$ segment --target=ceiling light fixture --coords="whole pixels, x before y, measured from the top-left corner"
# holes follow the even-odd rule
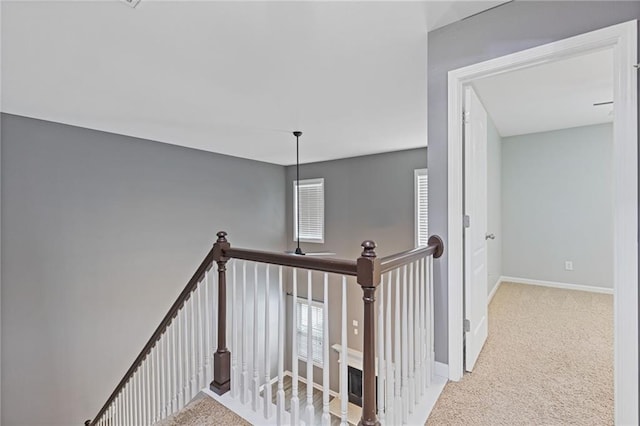
[[[293,134],[296,138],[296,210],[296,216],[297,220],[296,229],[296,235],[297,247],[294,254],[300,255],[304,255],[300,247],[300,199],[299,195],[300,195],[299,183],[300,179],[299,174],[299,138],[303,133],[300,131],[294,131]]]
[[[121,1],[130,6],[133,8],[134,8],[139,4],[140,0],[121,0]]]

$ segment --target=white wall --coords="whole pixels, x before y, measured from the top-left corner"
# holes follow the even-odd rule
[[[502,246],[503,242],[502,229],[502,193],[502,171],[502,139],[495,126],[490,116],[488,114],[487,127],[487,191],[488,225],[487,232],[496,235],[494,240],[487,240],[488,257],[487,260],[488,282],[487,288],[489,295],[502,275]]]
[[[605,124],[503,138],[502,151],[502,184],[503,274],[507,276],[590,286],[612,288],[613,265],[612,162],[612,124]],[[573,271],[565,271],[565,261],[573,261]]]

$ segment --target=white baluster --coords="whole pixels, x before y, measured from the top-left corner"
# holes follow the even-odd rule
[[[285,313],[285,295],[283,289],[283,267],[279,265],[279,284],[278,289],[279,293],[279,301],[278,305],[279,309],[278,316],[278,379],[277,402],[277,425],[284,425],[285,409],[284,375],[284,357],[285,335],[285,324],[286,320]]]
[[[169,384],[167,416],[168,416],[176,411],[178,406],[178,390],[177,384],[178,380],[177,361],[177,338],[176,334],[177,328],[177,316],[173,318],[171,325],[171,336],[170,343],[168,346],[168,353],[170,368],[170,374],[168,377],[168,386]]]
[[[182,348],[184,352],[183,354],[184,362],[184,405],[187,405],[191,399],[191,326],[190,328],[191,320],[191,312],[190,305],[191,297],[185,303],[182,309],[184,313],[184,322],[182,323],[184,326],[184,345]]]
[[[324,272],[324,284],[323,307],[323,405],[322,424],[326,426],[330,425],[329,400],[329,383],[330,377],[329,373],[330,369],[329,352],[329,315],[328,306],[329,302],[328,287],[328,274]]]
[[[265,326],[264,341],[265,352],[264,357],[264,369],[265,369],[263,397],[264,401],[264,418],[269,419],[272,415],[272,389],[270,373],[271,356],[270,327],[270,305],[269,301],[270,289],[270,275],[269,277],[270,267],[268,263],[265,268],[265,295],[264,299],[265,311],[264,322]]]
[[[128,396],[129,414],[129,424],[136,424],[137,420],[136,415],[137,417],[135,395],[135,381],[133,376],[129,382]]]
[[[430,323],[429,327],[430,337],[429,345],[430,355],[430,359],[429,363],[431,368],[429,379],[429,384],[433,378],[435,368],[435,358],[434,335],[434,296],[433,273],[433,256],[429,256],[428,259],[429,268],[428,269],[429,273],[428,277],[429,299],[429,307]]]
[[[250,310],[247,303],[248,299],[248,293],[246,288],[247,278],[246,267],[248,262],[244,261],[242,265],[242,299],[244,303],[242,303],[243,315],[243,340],[242,344],[243,348],[242,353],[242,380],[241,401],[246,404],[250,400],[249,387],[248,359],[249,355],[249,334],[248,330],[249,324],[249,318]]]
[[[259,370],[258,372],[259,364],[258,357],[259,353],[258,349],[259,339],[258,326],[259,328],[258,307],[258,264],[254,262],[254,308],[253,343],[253,380],[252,384],[253,388],[252,403],[252,407],[254,411],[258,411],[260,407],[259,400]]]
[[[155,393],[153,387],[153,357],[151,352],[147,355],[146,366],[146,390],[147,396],[146,400],[147,404],[147,416],[146,421],[150,426],[153,422],[153,409],[155,400],[154,395]]]
[[[189,387],[190,391],[189,396],[189,401],[196,395],[199,390],[197,382],[197,359],[196,338],[195,321],[196,323],[195,314],[195,294],[192,292],[188,301],[188,305],[187,312],[189,320],[188,328],[189,328],[188,336],[189,344],[187,347],[190,352],[188,354],[190,364],[189,365]]]
[[[196,314],[197,322],[198,348],[198,388],[201,389],[207,387],[205,373],[205,354],[207,350],[205,347],[204,322],[205,321],[204,310],[202,302],[202,294],[204,290],[203,288],[205,283],[202,280],[199,284],[196,290],[197,296],[197,316]]]
[[[377,332],[378,330],[377,340],[377,409],[379,421],[382,425],[386,421],[385,410],[385,357],[384,318],[384,307],[385,303],[384,294],[384,276],[381,276],[381,280],[378,292],[378,302],[377,309],[378,307]]]
[[[348,408],[347,369],[348,365],[347,362],[348,358],[347,351],[348,346],[347,329],[347,283],[346,276],[342,276],[342,301],[341,324],[341,338],[340,371],[340,389],[341,411],[341,426],[348,426]]]
[[[292,391],[290,415],[291,424],[296,426],[300,424],[299,413],[299,407],[298,384],[299,380],[298,373],[298,358],[297,325],[298,322],[297,317],[297,270],[295,267],[293,270],[292,295],[292,356],[291,360],[292,368]]]
[[[431,357],[430,341],[431,339],[431,321],[430,312],[431,306],[429,284],[429,268],[428,257],[424,261],[425,270],[424,268],[423,276],[425,287],[425,293],[424,297],[425,303],[425,341],[424,345],[425,349],[425,387],[429,387],[431,382],[432,366],[430,361]]]
[[[161,347],[161,343],[164,338],[164,334],[162,334],[160,338],[156,343],[155,350],[155,368],[154,372],[155,382],[154,389],[156,397],[155,412],[154,423],[162,419],[161,415],[162,405],[162,380]]]
[[[158,361],[159,393],[158,400],[159,398],[158,420],[164,419],[166,416],[165,410],[166,404],[166,374],[169,372],[165,360],[166,357],[165,344],[168,339],[168,329],[166,329],[158,343]]]
[[[424,389],[423,385],[424,379],[423,366],[423,359],[424,349],[423,344],[424,340],[423,336],[424,332],[423,325],[424,310],[423,305],[423,293],[424,289],[422,279],[422,263],[420,259],[416,263],[416,331],[416,395],[421,397],[424,393]]]
[[[211,327],[212,319],[211,314],[210,281],[209,272],[207,271],[204,278],[204,329],[205,351],[205,386],[208,386],[208,382],[212,380],[213,377],[212,360],[213,351],[211,339]]]
[[[391,290],[392,288],[392,272],[389,272],[387,276],[386,295],[386,306],[385,335],[386,339],[385,344],[386,370],[386,403],[385,407],[386,411],[386,421],[392,425],[396,423],[394,415],[394,406],[395,402],[394,393],[394,373],[392,355],[392,343],[391,326],[392,296]]]
[[[157,388],[155,385],[155,352],[152,347],[152,349],[148,356],[148,363],[147,371],[148,373],[147,384],[149,408],[148,411],[149,415],[147,421],[148,424],[152,424],[156,422],[155,416],[156,392]]]
[[[414,328],[414,279],[414,275],[413,262],[409,266],[408,295],[408,313],[407,311],[408,320],[406,325],[408,328],[407,332],[408,334],[408,345],[407,349],[408,353],[408,372],[409,376],[408,385],[408,393],[409,397],[408,399],[409,413],[413,413],[413,408],[416,402],[415,389],[415,383],[414,370],[415,366],[414,361],[414,345],[415,341]]]
[[[147,409],[146,398],[147,394],[146,389],[146,376],[145,372],[144,361],[139,367],[138,371],[139,379],[139,391],[140,409],[140,413],[141,425],[147,425],[147,418],[146,407]]]
[[[404,265],[402,269],[403,270],[402,293],[402,346],[401,350],[402,356],[402,385],[401,389],[402,401],[402,421],[406,424],[408,420],[409,408],[408,366],[408,321],[407,308],[408,302],[407,298],[408,294],[407,287],[407,265]]]
[[[134,374],[134,387],[133,385],[134,393],[134,417],[137,424],[142,424],[141,396],[140,387],[140,372],[139,367]]]
[[[124,418],[124,424],[127,425],[132,424],[131,405],[131,391],[130,393],[131,385],[131,380],[130,378],[125,386],[124,393],[124,415],[123,420]]]
[[[212,289],[212,305],[211,303],[212,310],[210,333],[211,333],[212,355],[211,364],[213,370],[213,354],[217,351],[218,333],[218,323],[219,291],[219,283],[218,274],[214,267],[212,274],[212,280],[213,284]],[[213,378],[213,375],[210,377]]]
[[[237,361],[238,342],[237,333],[237,298],[236,289],[237,285],[236,274],[236,266],[237,262],[233,261],[232,264],[232,277],[231,300],[230,306],[231,312],[231,339],[230,343],[231,357],[231,386],[230,391],[232,397],[237,398],[239,393],[239,384],[238,377],[239,377]]]
[[[312,270],[307,270],[307,303],[308,307],[307,312],[307,351],[306,368],[307,372],[306,377],[307,384],[306,385],[307,395],[306,414],[307,424],[311,426],[314,422],[313,391],[313,343],[312,334],[313,330],[312,323]]]
[[[185,382],[184,386],[185,398],[185,405],[189,403],[193,397],[193,392],[195,388],[194,377],[194,364],[193,360],[195,353],[193,346],[194,339],[193,338],[193,293],[191,293],[184,304],[184,344],[185,371],[184,376]]]
[[[400,423],[402,420],[402,379],[401,374],[402,368],[401,343],[401,330],[400,281],[400,268],[396,268],[395,298],[395,336],[394,349],[395,377],[394,375],[395,388],[394,392],[395,398],[395,404],[394,408],[396,419],[396,423]]]
[[[115,412],[114,425],[118,426],[122,424],[121,415],[122,390],[117,397],[115,403]]]
[[[183,328],[182,311],[178,311],[176,318],[175,329],[176,327],[177,353],[177,362],[176,366],[177,374],[177,379],[176,383],[177,389],[177,409],[176,411],[181,409],[184,405],[183,378],[183,374],[184,370],[183,365],[184,360],[183,359]]]

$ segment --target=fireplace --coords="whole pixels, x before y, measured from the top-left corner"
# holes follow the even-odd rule
[[[362,371],[356,368],[349,366],[348,369],[348,401],[362,408],[362,395],[363,391],[362,386]]]

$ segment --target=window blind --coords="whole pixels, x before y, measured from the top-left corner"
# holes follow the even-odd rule
[[[305,299],[298,299],[296,304],[297,308],[297,331],[298,353],[299,358],[306,361],[308,358],[308,338],[311,334],[312,344],[312,362],[319,366],[323,366],[323,332],[324,322],[322,305],[315,304],[309,305]],[[309,309],[311,309],[311,325],[309,325],[308,318]]]
[[[300,241],[307,242],[313,242],[324,243],[324,178],[319,179],[301,180],[299,183],[299,212],[300,216],[299,225],[300,226],[299,233]],[[294,180],[294,203],[293,207],[294,211],[294,242],[298,237],[298,193],[296,183]]]
[[[428,245],[428,240],[429,236],[428,229],[428,178],[427,169],[419,169],[415,171],[415,222],[416,244],[418,247]]]

